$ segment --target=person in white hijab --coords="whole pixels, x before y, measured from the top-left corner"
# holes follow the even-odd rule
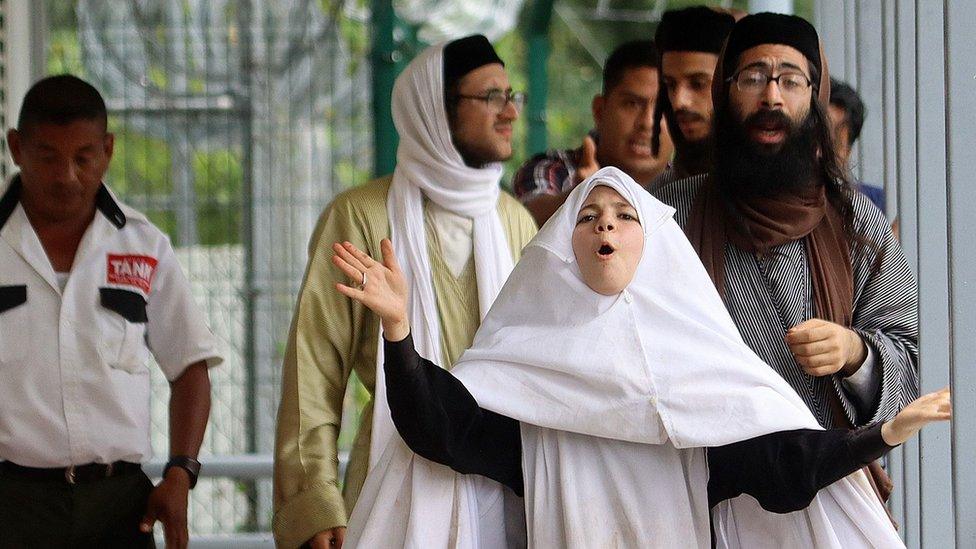
[[[407,442],[393,440],[369,477],[350,522],[349,542],[358,547],[508,547],[527,542],[530,547],[710,547],[709,508],[714,506],[716,544],[720,547],[896,547],[902,544],[859,467],[911,436],[926,422],[949,418],[948,391],[924,396],[889,422],[858,431],[822,430],[794,391],[743,343],[698,258],[671,216],[673,210],[655,200],[620,170],[605,167],[579,186],[526,249],[466,353],[449,374],[414,352],[402,278],[390,244],[384,241],[382,264],[350,245],[336,247],[336,264],[354,281],[366,273],[369,283],[360,289],[339,283],[336,289],[376,311],[385,330],[387,390],[395,424]],[[463,473],[433,483],[415,473],[430,468],[406,447]],[[525,533],[503,511],[507,489],[524,495]]]

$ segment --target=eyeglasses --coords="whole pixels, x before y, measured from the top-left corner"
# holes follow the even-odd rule
[[[491,89],[484,95],[478,96],[457,94],[455,97],[462,99],[480,100],[485,102],[498,112],[502,112],[510,101],[513,104],[517,111],[521,111],[527,101],[527,95],[523,92],[504,91],[497,89]]]
[[[799,95],[812,85],[810,80],[804,74],[792,72],[782,73],[775,77],[759,70],[751,69],[745,69],[730,77],[727,82],[735,81],[737,89],[741,92],[752,94],[757,94],[765,90],[770,81],[777,83],[782,94]]]

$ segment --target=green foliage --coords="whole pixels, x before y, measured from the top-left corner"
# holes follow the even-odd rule
[[[244,205],[242,201],[244,174],[238,153],[227,150],[199,151],[193,154],[194,189],[197,198],[196,205],[198,240],[200,244],[212,245],[240,243],[243,230],[242,219]]]

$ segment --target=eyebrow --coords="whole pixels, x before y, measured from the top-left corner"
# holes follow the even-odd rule
[[[56,153],[60,151],[58,149],[52,146],[45,143],[38,143],[36,146],[40,149],[45,152],[51,152]],[[84,153],[91,152],[96,150],[96,145],[90,144],[83,147],[73,152],[76,154],[79,153]]]
[[[770,69],[774,68],[767,62],[763,61],[756,61],[740,69],[740,71],[752,68],[759,68]],[[805,73],[802,68],[794,63],[787,61],[783,61],[778,64],[781,71],[785,68],[795,70],[805,75]]]
[[[636,208],[628,202],[622,201],[617,201],[612,204],[613,207],[618,208],[625,208],[634,210],[636,213]],[[580,208],[580,212],[587,209],[600,210],[599,206],[594,203],[590,203],[585,205]]]
[[[664,74],[663,77],[665,79],[675,80],[681,78],[689,79],[698,78],[709,78],[713,76],[711,73],[704,71],[697,71],[693,72],[683,72],[679,74],[675,75],[670,75]]]
[[[621,90],[621,95],[625,96],[625,98],[631,99],[635,99],[645,101],[650,101],[652,98],[649,96],[639,94],[629,91]]]
[[[514,90],[511,86],[505,89],[495,86],[491,87],[485,88],[479,93],[486,95],[493,91],[506,92],[510,93]]]

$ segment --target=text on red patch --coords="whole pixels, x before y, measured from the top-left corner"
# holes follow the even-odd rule
[[[148,294],[150,290],[157,263],[154,257],[139,255],[123,255],[109,254],[107,260],[107,278],[109,283],[113,284],[128,285],[138,287]]]

